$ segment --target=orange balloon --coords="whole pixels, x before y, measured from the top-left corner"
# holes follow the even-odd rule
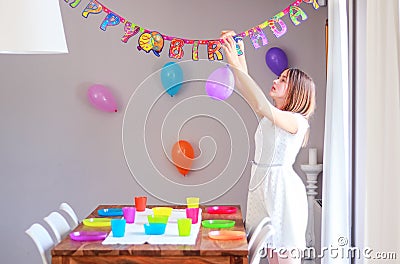
[[[194,152],[193,148],[189,142],[182,140],[180,140],[174,144],[171,154],[172,154],[172,159],[174,164],[179,172],[184,176],[190,171],[192,164],[194,156]]]

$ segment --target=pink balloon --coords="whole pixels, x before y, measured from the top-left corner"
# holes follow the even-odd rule
[[[206,83],[205,88],[208,95],[212,98],[218,100],[224,100],[228,98],[232,94],[235,84],[234,80],[234,76],[232,72],[228,66],[224,66],[215,70],[215,71],[211,73]]]
[[[90,102],[97,108],[104,111],[109,112],[117,112],[117,106],[114,98],[111,92],[105,87],[102,85],[97,84],[90,86],[88,90],[88,97]]]

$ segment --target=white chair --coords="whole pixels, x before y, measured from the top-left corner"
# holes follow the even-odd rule
[[[268,217],[264,217],[257,226],[252,233],[250,238],[248,247],[249,249],[249,264],[256,264],[260,263],[261,258],[266,256],[267,252],[265,252],[265,247],[266,243],[265,242],[269,237],[273,235],[273,229],[270,218]]]
[[[70,217],[72,221],[71,229],[73,229],[78,226],[79,222],[77,215],[71,206],[67,203],[63,202],[62,204],[61,202],[59,209],[67,213]]]
[[[64,217],[58,212],[51,212],[48,216],[44,217],[44,219],[50,227],[52,230],[55,236],[57,242],[59,242],[68,234],[71,229],[68,223]]]
[[[51,263],[51,259],[50,252],[51,248],[55,245],[54,242],[49,233],[43,226],[35,222],[32,226],[25,231],[32,239],[36,245],[40,254],[41,255],[43,264],[47,264]]]

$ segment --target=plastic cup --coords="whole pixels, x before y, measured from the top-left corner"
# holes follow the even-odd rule
[[[178,224],[178,228],[179,236],[189,236],[191,231],[192,219],[188,218],[181,218],[177,220]]]
[[[123,207],[122,210],[123,210],[123,214],[124,218],[126,221],[126,223],[134,223],[135,219],[136,209],[135,207]]]
[[[148,224],[144,224],[145,234],[150,235],[161,235],[165,233],[166,225],[167,224],[159,223],[150,223]]]
[[[154,216],[155,215],[161,215],[170,216],[172,212],[173,208],[171,207],[155,207],[153,208],[152,208]]]
[[[137,196],[134,198],[135,202],[136,211],[140,212],[145,211],[146,208],[147,198],[146,196]]]
[[[186,199],[187,203],[187,207],[190,208],[198,208],[199,206],[199,197],[187,197]]]
[[[165,215],[149,215],[147,216],[148,220],[148,223],[160,223],[167,224],[168,220],[169,217]]]
[[[192,224],[196,224],[198,222],[199,208],[186,208],[186,217],[191,219],[192,220]]]
[[[126,220],[124,219],[111,219],[111,228],[113,235],[113,237],[123,237],[125,233]]]

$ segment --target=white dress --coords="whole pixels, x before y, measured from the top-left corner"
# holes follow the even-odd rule
[[[255,155],[253,165],[252,165],[247,204],[246,223],[246,230],[249,234],[265,216],[270,216],[274,232],[272,237],[266,242],[269,248],[273,248],[278,249],[283,247],[287,249],[294,248],[304,249],[306,247],[305,240],[305,236],[307,224],[308,208],[305,186],[300,178],[293,169],[293,164],[300,149],[309,126],[307,120],[301,114],[294,114],[298,123],[298,130],[296,134],[292,134],[284,130],[273,125],[271,121],[266,118],[262,118],[255,134]]]

